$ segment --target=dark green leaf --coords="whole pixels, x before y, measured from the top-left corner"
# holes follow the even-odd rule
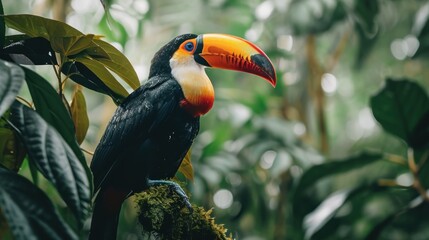
[[[134,90],[138,88],[140,84],[137,74],[129,60],[118,50],[110,44],[104,41],[98,39],[94,39],[95,43],[109,55],[109,59],[105,58],[101,58],[93,57],[100,62],[120,77]]]
[[[356,0],[355,5],[353,10],[353,14],[355,21],[355,26],[359,39],[359,46],[357,54],[356,63],[356,67],[360,67],[370,52],[372,48],[375,44],[379,34],[378,27],[376,21],[376,17],[379,12],[379,0]]]
[[[68,111],[65,107],[61,99],[53,87],[42,77],[30,69],[24,68],[27,85],[28,87],[37,111],[44,120],[49,124],[54,127],[71,148],[83,166],[87,174],[89,182],[92,182],[92,173],[87,165],[86,160],[77,142],[75,132],[74,124]]]
[[[5,23],[3,18],[0,18],[0,48],[3,48],[5,41]],[[0,15],[4,15],[4,11],[2,1],[0,1]]]
[[[51,125],[56,128],[56,129],[68,143],[70,141],[70,145],[76,141],[74,135],[75,132],[73,122],[69,113],[65,107],[60,97],[54,88],[50,85],[48,81],[43,78],[35,72],[27,68],[24,68],[26,79],[27,84],[35,106],[37,112]]]
[[[76,61],[84,65],[108,86],[109,88],[117,94],[123,97],[125,97],[129,95],[129,94],[126,90],[116,79],[106,68],[103,64],[98,61],[95,60],[87,57],[77,57]]]
[[[429,111],[427,111],[421,118],[417,124],[416,125],[411,135],[409,145],[417,149],[428,149],[429,147]]]
[[[57,213],[53,205],[45,194],[41,190],[37,188],[29,181],[16,173],[0,168],[0,200],[0,207],[7,221],[14,238],[16,240],[39,239],[50,239],[54,240],[61,239],[79,239],[76,235],[64,222]]]
[[[70,76],[71,79],[77,83],[90,89],[110,96],[116,104],[119,104],[126,98],[116,93],[112,90],[94,73],[86,66],[79,62],[67,62],[64,67],[63,70],[65,74]]]
[[[49,41],[41,37],[29,38],[25,35],[15,35],[15,38],[7,39],[7,46],[2,50],[0,54],[0,58],[20,64],[31,65],[50,65],[57,64],[54,52],[50,45]]]
[[[380,239],[380,236],[384,230],[396,220],[404,215],[416,212],[422,213],[424,215],[428,206],[427,202],[423,201],[424,200],[420,196],[410,201],[408,205],[400,209],[399,209],[388,215],[381,221],[372,228],[367,235],[365,239],[368,240],[376,239]],[[414,219],[415,215],[413,215]]]
[[[373,163],[378,160],[382,158],[382,154],[374,153],[364,152],[358,155],[352,156],[346,159],[338,161],[338,160],[335,161],[329,160],[325,163],[313,166],[304,173],[300,180],[296,189],[297,192],[300,192],[311,186],[322,178],[328,177],[336,174],[343,173],[353,170],[357,169],[366,165]]]
[[[404,140],[412,147],[419,145],[420,143],[413,138],[416,136],[420,137],[418,131],[416,134],[416,129],[421,130],[427,128],[427,123],[420,123],[429,110],[429,98],[423,88],[417,84],[406,79],[397,80],[387,79],[385,87],[378,93],[370,99],[370,104],[375,118],[380,123],[384,130]],[[428,139],[426,139],[427,144]]]
[[[2,116],[9,107],[14,101],[16,96],[19,92],[21,88],[22,84],[24,80],[24,73],[20,67],[14,64],[0,60],[0,116]]]
[[[15,101],[11,111],[12,115],[10,119],[15,128],[17,128],[27,150],[30,161],[34,162],[45,177],[55,186],[59,193],[75,215],[81,225],[85,221],[90,207],[91,199],[90,183],[83,166],[72,150],[57,131],[43,120],[36,112]]]
[[[353,11],[356,23],[361,26],[365,33],[370,36],[373,36],[378,30],[375,19],[377,15],[379,12],[379,1],[377,0],[355,0],[354,10]]]
[[[415,192],[411,189],[392,190],[392,187],[381,186],[376,182],[361,185],[349,190],[343,191],[324,200],[315,211],[307,215],[305,223],[306,228],[306,234],[309,239],[330,239],[331,236],[338,234],[340,228],[346,226],[354,226],[358,225],[357,221],[367,222],[377,222],[381,221],[387,216],[397,211],[393,207],[378,211],[378,213],[369,214],[366,210],[374,200],[381,199],[390,199],[389,194],[394,194],[397,198],[393,206],[401,206],[408,204],[409,201],[415,197],[409,197]],[[360,231],[353,234],[353,229],[342,234],[344,239],[350,239],[350,235],[355,236],[356,239],[362,239],[370,229],[370,225]],[[339,215],[339,211],[346,203],[351,209],[348,213]],[[405,203],[396,203],[402,201]]]
[[[341,161],[329,161],[325,163],[314,166],[305,171],[298,183],[295,189],[293,197],[293,203],[294,207],[295,215],[298,219],[302,219],[308,211],[309,206],[302,206],[303,199],[308,188],[315,185],[319,181],[324,178],[332,176],[337,174],[344,173],[363,167],[376,161],[382,158],[382,154],[374,153],[364,152],[362,153],[348,158]]]

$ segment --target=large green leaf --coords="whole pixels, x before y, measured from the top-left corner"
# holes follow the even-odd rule
[[[349,190],[336,192],[329,197],[323,200],[315,210],[306,216],[305,222],[306,234],[307,238],[316,240],[321,239],[331,239],[332,236],[338,236],[339,230],[345,226],[350,227],[342,233],[342,239],[362,239],[370,232],[372,225],[381,222],[388,216],[398,211],[397,208],[401,209],[413,199],[414,199],[416,194],[413,189],[396,189],[386,186],[379,185],[377,181],[360,185]],[[378,205],[381,210],[369,212],[367,209],[372,207],[377,200],[381,201],[388,206],[385,207]],[[358,222],[365,223],[366,227],[357,232],[351,230],[360,224]],[[343,207],[350,210],[340,213]],[[395,196],[395,201],[390,197]]]
[[[46,195],[39,189],[34,186],[30,181],[19,175],[13,172],[0,168],[0,207],[7,221],[14,238],[17,240],[40,239],[54,240],[61,239],[79,239],[76,235],[64,222],[57,213],[54,206]]]
[[[18,64],[31,65],[50,65],[57,64],[54,51],[51,46],[49,41],[42,37],[30,38],[28,35],[18,35],[8,36],[6,45],[0,54],[0,57],[8,61],[12,61]]]
[[[353,15],[355,22],[355,26],[358,36],[359,42],[359,46],[357,54],[356,64],[357,68],[361,66],[363,62],[371,51],[377,40],[378,39],[379,31],[376,19],[380,9],[378,0],[355,0],[355,5],[353,9]]]
[[[91,203],[91,186],[84,168],[82,164],[71,149],[58,132],[33,110],[15,101],[11,111],[12,115],[10,119],[15,128],[17,128],[20,135],[28,152],[29,159],[36,164],[38,168],[42,173],[56,188],[61,196],[75,215],[81,225],[86,219]]]
[[[427,145],[420,142],[428,143],[429,139],[421,139],[420,131],[429,127],[427,122],[422,122],[426,114],[426,120],[429,109],[429,97],[422,87],[417,84],[406,79],[397,80],[387,79],[385,87],[378,93],[370,99],[370,103],[374,116],[376,119],[386,131],[404,140],[412,147]],[[414,139],[416,138],[420,139],[417,141]],[[416,132],[416,128],[420,130]]]
[[[11,63],[0,60],[0,116],[4,114],[5,112],[13,102],[16,96],[19,92],[21,88],[22,84],[24,80],[24,73],[21,68]]]
[[[77,57],[76,61],[83,64],[100,79],[113,91],[117,94],[124,97],[128,96],[129,94],[127,91],[116,79],[106,68],[103,64],[95,60],[88,57]]]
[[[63,65],[62,72],[67,75],[68,75],[70,79],[83,86],[94,91],[109,95],[113,99],[116,104],[118,104],[123,101],[125,97],[117,94],[111,89],[87,67],[83,64],[78,62],[67,62]]]
[[[303,206],[302,203],[307,189],[312,186],[317,182],[324,178],[332,176],[338,174],[358,169],[365,166],[375,162],[381,159],[382,155],[378,153],[363,152],[363,153],[348,158],[340,161],[329,161],[325,163],[314,166],[305,171],[298,183],[294,191],[293,199],[294,213],[297,219],[302,219],[309,209],[309,206]]]
[[[65,107],[61,99],[53,87],[42,77],[30,69],[24,68],[27,85],[28,87],[37,111],[44,119],[48,123],[56,129],[71,148],[80,161],[82,165],[85,169],[90,183],[92,180],[92,175],[85,158],[77,142],[74,125],[73,121],[68,111]]]
[[[26,80],[27,84],[35,106],[36,110],[44,119],[46,121],[56,129],[69,144],[70,146],[76,141],[74,137],[75,133],[73,122],[69,113],[65,107],[60,97],[54,88],[50,85],[48,81],[35,72],[27,68],[24,68]]]
[[[3,16],[5,20],[7,26],[32,37],[42,37],[50,41],[52,38],[81,36],[85,34],[63,22],[50,19],[38,16],[27,14],[19,14],[17,15],[7,15]]]
[[[140,83],[137,74],[129,60],[118,50],[110,44],[104,41],[98,39],[94,39],[94,42],[109,55],[110,59],[103,58],[99,58],[93,57],[97,60],[103,64],[108,68],[115,73],[120,77],[130,86],[135,90],[140,86]]]

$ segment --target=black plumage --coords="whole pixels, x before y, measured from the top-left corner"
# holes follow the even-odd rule
[[[125,100],[117,109],[106,130],[94,154],[91,166],[94,176],[94,190],[99,191],[95,204],[91,228],[90,239],[115,239],[117,222],[121,205],[124,199],[134,192],[138,192],[147,188],[149,179],[154,180],[170,178],[174,176],[191,145],[199,130],[199,117],[195,117],[180,107],[180,103],[184,98],[183,92],[179,84],[171,74],[169,60],[182,42],[187,39],[196,37],[196,35],[186,34],[174,39],[160,50],[153,59],[148,81],[130,95]]]

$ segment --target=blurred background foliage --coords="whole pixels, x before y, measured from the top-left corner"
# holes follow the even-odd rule
[[[241,36],[259,45],[274,62],[278,77],[278,86],[274,89],[246,74],[207,69],[215,87],[216,101],[213,110],[202,118],[201,131],[192,149],[192,161],[195,172],[194,182],[186,182],[193,203],[209,208],[213,207],[217,223],[224,223],[234,237],[241,239],[373,239],[425,239],[429,235],[427,214],[429,207],[418,198],[419,194],[412,188],[413,176],[406,163],[408,146],[405,142],[384,131],[374,118],[369,103],[370,98],[380,90],[388,77],[412,79],[427,91],[429,84],[429,3],[421,0],[400,1],[396,0],[195,0],[188,1],[157,0],[16,0],[3,2],[5,14],[29,13],[64,21],[83,32],[102,35],[129,58],[143,83],[147,76],[152,56],[164,44],[178,34],[190,32],[197,33],[220,32]],[[84,89],[89,117],[89,130],[82,147],[90,151],[94,150],[116,106],[111,99],[101,94]],[[121,239],[137,239],[142,236],[141,230],[136,224],[136,215],[132,199],[123,208],[119,235]],[[39,183],[61,209],[64,205],[48,183]],[[37,71],[55,83],[50,67],[36,67]],[[28,168],[24,165],[21,172],[30,175]],[[65,91],[69,96],[74,92],[71,87]],[[421,179],[428,181],[429,175],[422,175]],[[101,1],[109,12],[106,16]],[[24,89],[22,95],[29,95],[28,90]]]

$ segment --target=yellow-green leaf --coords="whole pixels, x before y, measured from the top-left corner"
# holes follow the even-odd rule
[[[27,14],[18,14],[16,15],[7,15],[3,16],[5,20],[7,26],[32,37],[42,37],[50,41],[53,37],[63,37],[82,36],[83,33],[63,22],[58,21],[38,16]]]
[[[74,93],[71,105],[71,113],[73,121],[75,126],[76,136],[77,141],[79,145],[84,141],[89,125],[89,120],[87,112],[86,103],[85,98],[79,86]]]
[[[8,15],[4,16],[5,22],[9,27],[26,34],[31,37],[42,37],[50,41],[53,50],[65,56],[75,55],[87,49],[93,49],[88,52],[97,53],[99,57],[110,58],[106,52],[93,41],[95,39],[99,40],[100,37],[92,34],[85,35],[81,32],[67,24],[62,22],[38,16],[25,14],[18,15]]]
[[[104,41],[97,39],[92,40],[105,51],[109,54],[110,59],[100,58],[95,57],[97,56],[91,56],[93,57],[115,73],[120,77],[134,90],[138,88],[140,84],[137,74],[129,60],[118,50],[110,44]]]
[[[178,171],[182,173],[185,177],[185,178],[190,180],[193,181],[194,177],[193,167],[191,161],[191,150],[189,150],[183,160],[180,166]]]
[[[102,81],[107,85],[107,87],[119,95],[123,96],[124,97],[128,96],[129,94],[126,90],[116,79],[104,66],[104,65],[99,62],[94,60],[94,59],[87,57],[78,57],[74,60],[83,64],[90,70]]]

